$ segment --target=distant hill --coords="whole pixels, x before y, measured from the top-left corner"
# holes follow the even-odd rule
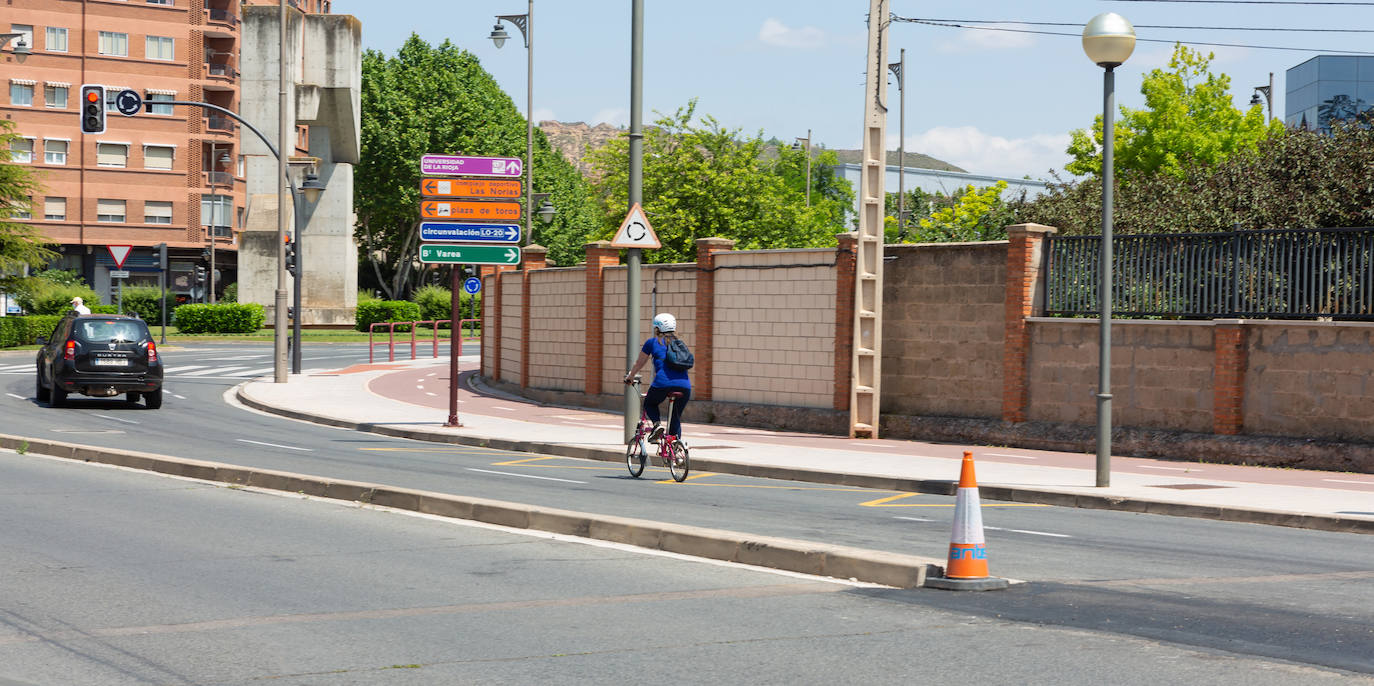
[[[582,122],[565,123],[546,119],[537,124],[554,147],[585,176],[589,175],[590,166],[585,160],[587,151],[599,148],[615,137],[625,134],[627,129],[604,123],[592,126]],[[906,167],[959,172],[967,171],[954,165],[920,153],[908,151],[906,157]],[[863,154],[861,150],[832,149],[842,163],[859,163]],[[898,155],[895,150],[888,152],[888,165],[898,165]],[[771,148],[764,155],[769,158],[776,156],[776,151]],[[813,154],[818,150],[813,148]]]

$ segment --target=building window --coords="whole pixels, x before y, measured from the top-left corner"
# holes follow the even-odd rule
[[[169,6],[173,6],[173,0],[146,0],[147,4]]]
[[[126,167],[128,155],[129,145],[120,143],[98,143],[97,148],[97,165],[103,167]]]
[[[45,86],[44,93],[45,107],[49,108],[64,109],[68,108],[68,87],[49,84]]]
[[[97,221],[102,222],[121,223],[125,222],[125,216],[126,200],[102,199],[98,199],[97,204]]]
[[[27,196],[24,201],[16,206],[14,211],[13,218],[18,219],[27,220],[32,218],[31,210],[32,196]]]
[[[144,154],[145,168],[150,169],[171,170],[173,166],[174,152],[175,148],[170,146],[150,145],[144,145]]]
[[[10,145],[12,162],[17,163],[32,163],[34,144],[34,140],[27,138],[18,138],[11,141]]]
[[[45,34],[45,50],[52,52],[68,52],[68,29],[61,27],[46,27]]]
[[[144,222],[150,224],[172,224],[172,203],[169,201],[146,201]]]
[[[98,50],[99,54],[106,55],[128,57],[128,33],[100,31],[98,38]]]
[[[173,105],[166,105],[152,104],[149,110],[151,114],[169,116],[173,114]],[[175,95],[162,93],[148,93],[146,100],[153,103],[165,101],[171,101],[175,99]]]
[[[34,86],[32,83],[23,83],[11,80],[10,91],[11,104],[18,106],[33,106]]]
[[[54,165],[66,165],[69,146],[69,141],[65,140],[49,139],[44,140],[44,154],[45,156],[44,163]]]
[[[64,221],[66,218],[66,198],[45,197],[44,214],[44,219],[51,221]]]
[[[151,36],[147,36],[145,44],[145,55],[147,59],[158,60],[174,60],[174,39],[170,37]]]
[[[26,46],[31,49],[35,48],[33,37],[33,26],[29,25],[11,24],[10,32],[17,33],[22,35],[15,39],[11,47],[16,46],[22,40]]]
[[[216,227],[229,227],[232,216],[232,197],[223,195],[202,195],[201,220],[205,226]]]

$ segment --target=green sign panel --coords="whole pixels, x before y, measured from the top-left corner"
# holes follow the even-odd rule
[[[422,244],[418,253],[421,263],[458,264],[515,265],[520,264],[521,252],[519,247],[495,245],[433,244]]]

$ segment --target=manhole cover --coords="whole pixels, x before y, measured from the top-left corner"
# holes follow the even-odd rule
[[[1230,486],[1215,485],[1209,484],[1167,484],[1163,485],[1152,485],[1152,487],[1182,490],[1214,489],[1221,488],[1230,488]]]

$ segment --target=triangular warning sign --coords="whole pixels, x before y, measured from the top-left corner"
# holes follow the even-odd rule
[[[107,248],[116,265],[116,267],[122,269],[123,264],[127,258],[131,251],[133,246],[127,245],[108,245]]]
[[[622,248],[642,248],[657,249],[662,246],[641,206],[636,202],[630,210],[620,228],[611,243],[611,247]]]

